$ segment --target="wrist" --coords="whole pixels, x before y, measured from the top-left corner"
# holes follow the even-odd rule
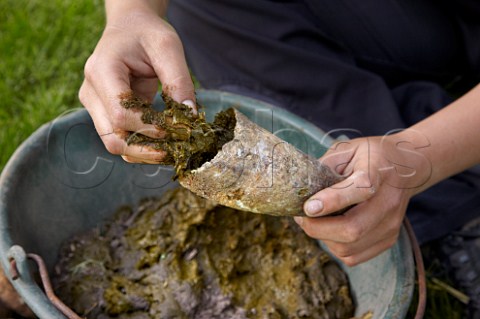
[[[450,176],[457,174],[474,165],[480,163],[480,149],[478,141],[478,125],[480,118],[480,114],[478,106],[480,102],[480,84],[469,92],[446,107],[408,129],[402,132],[402,136],[407,136],[413,131],[419,132],[414,139],[421,136],[428,146],[420,149],[424,156],[430,161],[432,169],[431,178],[422,189],[423,190],[433,185]]]
[[[434,162],[431,157],[431,151],[432,145],[430,139],[420,131],[410,128],[394,134],[384,136],[382,142],[383,153],[386,154],[388,160],[391,166],[390,170],[394,174],[390,176],[394,184],[403,189],[408,190],[413,195],[417,194],[430,187],[438,181],[436,176],[438,175]]]
[[[107,22],[107,25],[118,24],[125,20],[125,17],[131,16],[142,15],[156,15],[163,18],[166,14],[166,10],[168,5],[168,0],[144,0],[126,1],[110,0],[106,0],[105,2]]]

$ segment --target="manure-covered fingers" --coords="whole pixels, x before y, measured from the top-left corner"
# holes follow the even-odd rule
[[[162,161],[166,154],[165,152],[156,150],[151,147],[144,145],[129,145],[126,138],[132,134],[123,127],[121,128],[115,127],[111,120],[107,109],[103,107],[101,100],[97,97],[95,92],[91,88],[88,83],[84,82],[80,91],[80,99],[87,109],[93,121],[98,134],[105,146],[108,152],[115,155],[123,155],[128,157],[129,161],[141,163],[145,162],[152,163],[158,163]],[[144,135],[152,135],[150,128],[139,128],[137,132]],[[157,130],[154,137],[165,134],[162,131],[160,135]]]
[[[159,150],[157,150],[147,145],[128,144],[124,132],[116,132],[107,131],[105,133],[98,132],[100,137],[106,148],[109,153],[116,155],[122,155],[123,159],[128,159],[127,162],[136,163],[142,163],[157,164],[161,163],[166,156],[166,152]]]
[[[97,120],[92,114],[93,109],[102,109],[103,111],[99,115],[107,118],[111,125],[114,131],[118,131],[141,132],[141,134],[154,138],[163,138],[165,133],[151,124],[144,124],[141,118],[142,114],[140,110],[128,109],[124,108],[120,103],[121,102],[120,95],[126,92],[130,92],[130,82],[128,76],[124,79],[122,75],[118,74],[109,78],[104,78],[104,73],[113,73],[107,69],[102,72],[97,72],[98,76],[91,76],[85,79],[79,93],[80,100],[92,116],[94,122]]]

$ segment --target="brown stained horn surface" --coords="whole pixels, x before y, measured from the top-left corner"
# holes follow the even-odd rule
[[[303,203],[313,194],[340,181],[341,177],[334,173],[327,167],[314,158],[307,155],[249,120],[246,116],[235,110],[236,124],[234,131],[234,139],[224,145],[221,151],[210,161],[205,163],[199,168],[180,178],[181,185],[201,196],[215,201],[226,206],[246,211],[281,216],[303,216]]]

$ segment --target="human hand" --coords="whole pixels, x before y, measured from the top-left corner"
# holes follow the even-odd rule
[[[102,36],[93,53],[85,65],[85,78],[79,93],[80,100],[91,116],[95,125],[96,129],[107,149],[110,153],[120,155],[128,162],[157,163],[163,159],[165,153],[151,149],[146,146],[127,145],[125,138],[129,132],[134,132],[155,138],[162,138],[165,134],[155,126],[143,124],[140,111],[132,109],[126,109],[121,106],[119,94],[132,91],[138,96],[151,102],[158,89],[158,80],[162,83],[163,90],[176,101],[190,106],[195,114],[195,98],[193,85],[185,59],[182,44],[174,29],[154,12],[144,8],[141,10],[125,11],[107,19],[107,25]]]
[[[343,181],[313,195],[303,206],[308,217],[294,217],[297,222],[309,236],[322,240],[328,247],[330,251],[348,266],[353,266],[371,259],[392,246],[397,240],[409,200],[428,179],[431,173],[430,162],[417,150],[428,145],[428,141],[411,133],[410,136],[416,136],[415,145],[405,139],[405,135],[399,134],[389,136],[361,138],[345,142],[338,143],[319,160],[347,178]],[[333,216],[327,215],[351,206],[343,215]]]

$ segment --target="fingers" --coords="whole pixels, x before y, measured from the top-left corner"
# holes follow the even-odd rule
[[[130,80],[128,76],[128,72],[121,63],[106,63],[96,67],[96,70],[91,72],[92,65],[88,61],[85,70],[86,80],[80,91],[80,99],[82,103],[90,111],[92,108],[93,99],[100,100],[101,104],[96,107],[101,108],[107,111],[103,114],[107,117],[115,130],[130,131],[134,132],[142,130],[142,134],[155,138],[160,138],[164,136],[164,132],[159,131],[154,125],[147,125],[142,122],[141,117],[141,112],[133,109],[126,109],[120,105],[119,93],[131,91],[130,84]],[[142,91],[144,97],[149,93]],[[94,71],[96,75],[90,75]],[[139,83],[145,84],[145,80]]]
[[[371,234],[375,229],[380,228],[386,231],[396,231],[403,220],[409,198],[405,193],[400,190],[386,186],[379,191],[376,196],[351,208],[342,215],[336,216],[327,216],[315,218],[306,217],[304,218],[296,218],[306,233],[312,237],[323,240],[329,240],[344,243],[352,243],[357,242]]]
[[[365,261],[379,254],[394,244],[398,236],[405,213],[408,202],[413,193],[403,188],[393,187],[388,183],[392,171],[391,164],[385,157],[385,148],[381,147],[381,139],[377,137],[369,137],[338,144],[321,159],[323,163],[333,168],[347,177],[342,181],[313,195],[304,205],[304,210],[308,217],[301,218],[297,217],[295,219],[305,232],[310,236],[324,241],[331,251],[335,255],[348,265],[354,265]],[[337,216],[328,216],[332,213],[351,206],[344,214]]]
[[[123,155],[127,157],[130,162],[147,163],[160,163],[166,155],[166,153],[161,151],[156,150],[147,146],[133,145],[128,145],[125,138],[129,132],[114,127],[109,119],[109,116],[106,109],[102,107],[102,103],[94,91],[90,89],[88,83],[84,82],[80,91],[82,96],[82,102],[87,108],[94,122],[95,127],[107,150],[111,153],[117,155]],[[149,129],[140,129],[139,132],[145,135],[151,133],[150,130],[156,130],[153,126]],[[126,127],[136,127],[131,125],[138,125],[129,123]],[[154,134],[158,135],[158,132]]]
[[[79,99],[89,112],[95,124],[102,122],[99,133],[100,134],[104,134],[110,132],[138,132],[144,135],[154,138],[162,138],[165,136],[165,132],[161,131],[153,125],[149,124],[144,124],[141,118],[141,112],[130,109],[127,110],[120,105],[110,105],[111,109],[104,107],[104,103],[98,96],[93,88],[88,81],[84,81],[79,93]]]
[[[398,238],[398,233],[397,235],[378,241],[372,245],[370,245],[365,249],[360,249],[353,251],[353,249],[351,253],[339,253],[339,251],[350,251],[350,248],[344,248],[344,245],[338,245],[337,243],[329,242],[325,242],[330,251],[346,265],[351,267],[365,262],[381,254],[386,250],[390,248],[396,243]]]
[[[403,191],[386,186],[379,191],[376,196],[355,206],[342,215],[313,218],[309,217],[296,217],[295,220],[309,236],[324,241],[331,251],[335,255],[348,265],[354,265],[372,258],[393,245],[398,235],[402,224],[409,198]]]
[[[395,212],[382,213],[373,211],[369,213],[361,207],[355,207],[352,212],[348,212],[342,216],[314,218],[296,218],[297,222],[307,234],[311,237],[322,240],[333,254],[350,266],[363,262],[374,257],[392,246],[396,242],[402,222],[402,214],[395,214]]]
[[[136,157],[131,155],[123,155],[121,156],[123,160],[129,163],[133,163],[150,164],[159,164],[160,162],[158,161],[150,160],[143,158]]]
[[[300,217],[296,217],[296,220],[299,224],[309,236],[323,240],[329,240],[344,243],[351,243],[359,241],[360,239],[364,237],[382,221],[385,213],[381,209],[383,208],[374,208],[370,211],[368,211],[369,207],[365,208],[366,204],[362,204],[352,208],[344,214],[339,216],[327,216],[319,218]]]
[[[369,153],[370,149],[369,138],[364,138],[351,141],[337,142],[319,161],[328,166],[338,173],[343,175],[346,179],[315,194],[306,201],[304,205],[304,210],[307,216],[314,217],[327,215],[338,211],[369,199],[374,196],[380,183],[380,176],[375,169],[379,164],[377,159],[370,159]]]

